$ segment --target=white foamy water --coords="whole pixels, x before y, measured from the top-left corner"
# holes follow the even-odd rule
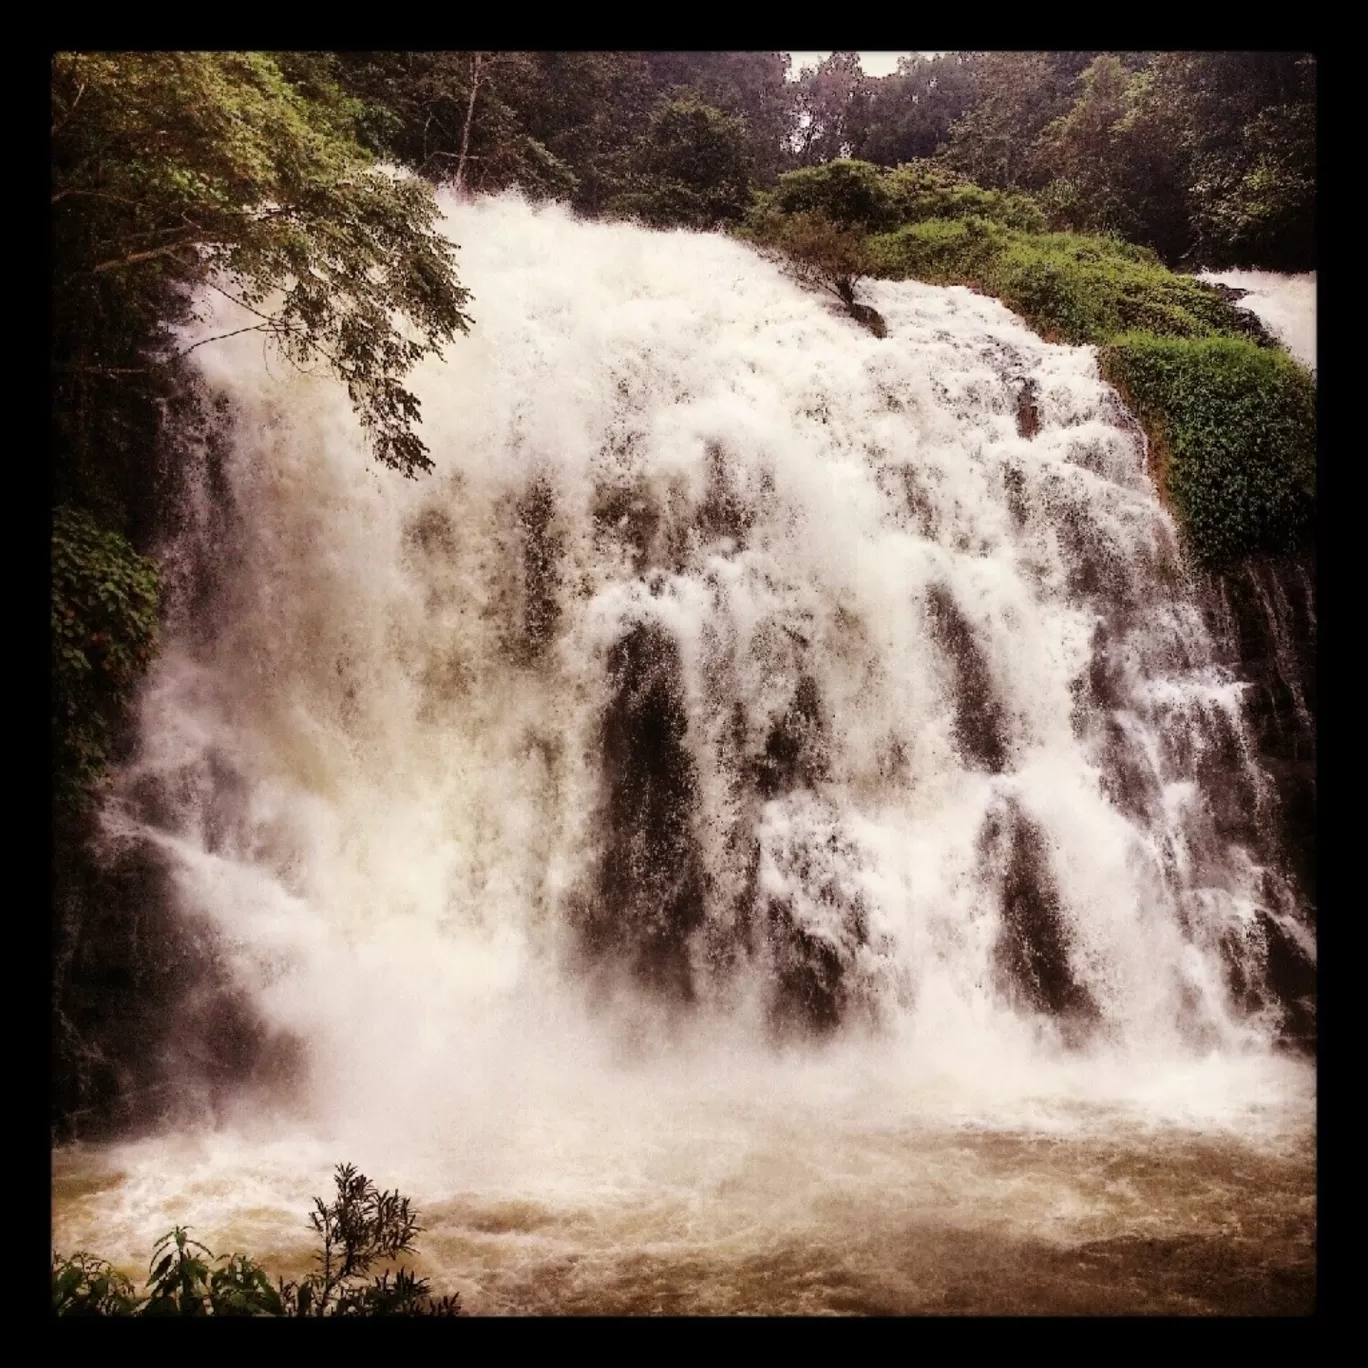
[[[478,1310],[934,1309],[989,1250],[1054,1249],[1145,1231],[1220,1234],[1244,1191],[1230,1164],[1305,1208],[1314,1075],[1273,1050],[1282,1010],[1259,983],[1267,918],[1309,947],[1292,905],[1262,868],[1256,829],[1268,787],[1242,756],[1239,684],[1220,673],[1180,573],[1173,530],[1146,480],[1142,442],[1085,350],[1046,345],[991,299],[912,283],[869,287],[889,334],[879,341],[744,247],[719,237],[590,224],[500,199],[449,209],[477,327],[414,377],[436,471],[411,483],[371,465],[343,392],[271,360],[249,335],[198,349],[206,381],[233,404],[223,503],[200,492],[170,558],[184,590],[143,702],[141,748],[122,778],[111,828],[164,852],[184,915],[207,921],[266,1028],[302,1042],[302,1071],[284,1091],[249,1089],[158,1139],[56,1156],[55,1240],[133,1262],[176,1219],[211,1240],[298,1261],[307,1200],[341,1158],[412,1194],[427,1218],[426,1268]],[[1236,844],[1210,820],[1206,756],[1229,753],[1218,779],[1248,791],[1251,839]],[[1018,437],[1015,396],[1026,377],[1037,382],[1041,431]],[[209,602],[187,587],[204,562],[220,570]]]
[[[1248,292],[1236,305],[1254,314],[1297,360],[1314,372],[1316,368],[1317,286],[1315,272],[1291,275],[1265,271],[1232,270],[1220,272],[1203,272],[1198,277]]]

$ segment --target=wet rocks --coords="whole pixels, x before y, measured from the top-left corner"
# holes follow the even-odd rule
[[[1096,1016],[1096,1005],[1072,968],[1062,903],[1050,873],[1044,832],[1010,799],[990,813],[980,839],[986,870],[1000,889],[1001,926],[993,958],[1005,996],[1033,1011],[1085,1021]]]
[[[1038,384],[1032,379],[1027,378],[1021,381],[1016,398],[1016,420],[1018,435],[1028,439],[1032,438],[1040,431],[1039,400]]]
[[[597,872],[595,895],[580,927],[590,957],[620,961],[637,980],[679,1000],[693,997],[688,941],[703,919],[704,871],[693,829],[698,793],[696,767],[685,743],[687,721],[680,685],[678,646],[658,624],[637,624],[610,650],[608,664],[610,695],[600,728],[605,796],[602,814],[603,852]]]

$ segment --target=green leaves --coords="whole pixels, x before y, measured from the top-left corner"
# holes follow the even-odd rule
[[[404,1267],[364,1280],[372,1265],[413,1251],[413,1241],[421,1229],[408,1199],[397,1192],[381,1191],[352,1165],[343,1164],[335,1172],[336,1196],[331,1204],[316,1197],[309,1221],[321,1240],[317,1271],[297,1284],[279,1280],[274,1286],[264,1269],[242,1253],[215,1257],[205,1245],[191,1238],[187,1227],[176,1226],[158,1241],[149,1262],[146,1298],[138,1300],[128,1280],[104,1261],[82,1252],[65,1261],[54,1252],[52,1266],[52,1307],[55,1315],[229,1316],[457,1316],[463,1314],[456,1294],[434,1299],[427,1281]]]
[[[635,217],[658,227],[681,225],[706,229],[722,221],[740,219],[749,203],[749,160],[743,123],[692,98],[663,102],[652,114],[648,128],[634,148],[630,158],[626,189],[607,203],[607,212]]]
[[[887,191],[895,206],[897,219],[902,223],[916,223],[929,220],[952,221],[975,219],[1030,232],[1045,231],[1046,216],[1031,195],[998,190],[987,190],[972,183],[939,162],[918,161],[899,166],[884,177]]]
[[[993,262],[1002,252],[1007,240],[1005,232],[999,225],[982,219],[969,217],[956,219],[933,218],[908,224],[890,233],[881,234],[870,239],[871,274],[896,279],[910,278],[941,284],[981,282],[987,278]]]
[[[64,1261],[54,1252],[52,1262],[52,1311],[57,1316],[122,1316],[134,1314],[137,1302],[131,1283],[108,1263],[87,1253],[81,1252]]]
[[[136,553],[122,535],[101,528],[87,511],[64,506],[54,511],[51,544],[52,734],[54,776],[58,800],[77,806],[87,802],[107,763],[112,728],[147,665],[156,640],[160,576],[155,562]]]
[[[206,1246],[189,1238],[188,1228],[176,1227],[160,1239],[153,1254],[147,1285],[151,1293],[136,1314],[156,1316],[284,1316],[285,1302],[265,1271],[242,1253],[215,1257]]]
[[[148,1286],[151,1292],[141,1314],[193,1316],[208,1314],[211,1300],[209,1265],[214,1256],[206,1246],[189,1238],[188,1229],[177,1226],[158,1241],[149,1264]]]
[[[91,295],[97,279],[115,308],[153,299],[167,287],[217,286],[256,318],[253,326],[299,365],[321,356],[344,383],[378,460],[410,476],[431,466],[417,433],[418,401],[401,383],[414,364],[469,328],[468,292],[456,282],[453,247],[436,228],[438,211],[429,186],[373,166],[353,123],[361,110],[314,69],[307,99],[263,53],[183,53],[59,54],[53,59],[53,205],[60,303]],[[166,316],[166,307],[157,302],[134,305],[143,314]]]
[[[1287,356],[1237,339],[1179,340],[1133,335],[1119,338],[1103,352],[1104,374],[1125,394],[1156,443],[1169,454],[1163,484],[1181,522],[1194,558],[1206,565],[1220,565],[1245,554],[1288,550],[1307,534],[1314,513],[1316,449],[1315,385],[1311,376]]]
[[[893,226],[898,220],[898,208],[886,177],[878,168],[867,162],[849,159],[838,159],[816,166],[805,167],[782,175],[775,188],[759,199],[754,217],[757,223],[775,216],[816,215],[844,228],[858,228],[866,232]]]

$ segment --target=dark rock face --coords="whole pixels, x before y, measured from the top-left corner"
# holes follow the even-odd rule
[[[1248,290],[1230,286],[1220,282],[1200,282],[1209,290],[1216,294],[1227,303],[1235,306],[1229,322],[1260,346],[1276,348],[1281,345],[1253,312],[1238,303],[1249,294]]]
[[[887,337],[887,324],[883,316],[870,306],[859,303],[854,297],[853,282],[846,280],[841,280],[836,283],[836,291],[852,318],[866,328],[875,336],[881,339]]]
[[[178,908],[168,861],[150,841],[130,842],[96,856],[88,839],[71,832],[63,845],[68,862],[53,871],[54,1009],[52,1123],[56,1138],[97,1138],[169,1120],[197,1120],[212,1114],[225,1096],[243,1087],[280,1085],[296,1075],[303,1056],[298,1041],[268,1031],[224,968],[217,936],[208,925],[188,921]]]
[[[1223,664],[1248,683],[1244,712],[1257,762],[1271,781],[1274,801],[1260,805],[1233,800],[1217,808],[1234,835],[1245,838],[1268,859],[1279,877],[1268,878],[1267,905],[1278,913],[1259,912],[1252,942],[1226,947],[1232,989],[1251,1011],[1271,1001],[1281,1012],[1283,1040],[1302,1049],[1314,1048],[1316,1033],[1316,971],[1314,958],[1288,929],[1297,923],[1314,933],[1316,914],[1316,583],[1313,551],[1273,558],[1252,558],[1204,578],[1203,610]]]
[[[1016,419],[1018,434],[1027,439],[1034,437],[1040,431],[1040,421],[1038,405],[1038,386],[1034,380],[1026,379],[1022,384],[1017,396],[1016,409]]]
[[[969,625],[945,586],[935,586],[928,595],[928,612],[934,635],[953,664],[955,671],[955,729],[957,742],[967,763],[992,773],[1002,773],[1006,758],[1005,727],[1002,711],[996,699],[986,661]]]
[[[1265,981],[1269,991],[1282,1010],[1283,1015],[1282,1034],[1287,1043],[1314,1049],[1316,1038],[1316,966],[1297,942],[1277,920],[1265,912],[1259,914],[1259,928],[1263,938]]]
[[[860,851],[842,829],[836,806],[809,792],[782,801],[786,813],[779,828],[764,833],[765,857],[782,884],[757,898],[753,923],[768,976],[768,1013],[770,1030],[778,1037],[829,1034],[862,1007],[869,1007],[867,964],[871,939],[869,912],[859,889]]]
[[[753,935],[761,946],[769,977],[769,1027],[778,1038],[806,1034],[824,1035],[836,1029],[849,1013],[857,990],[853,985],[855,957],[868,940],[866,911],[859,899],[848,894],[836,872],[839,867],[853,868],[858,860],[835,826],[834,814],[823,810],[813,792],[829,770],[827,726],[819,688],[813,676],[800,673],[790,703],[768,731],[763,752],[753,760],[747,777],[756,797],[784,801],[799,800],[804,832],[793,844],[770,849],[770,858],[776,859],[797,891],[794,897],[756,897],[755,880],[751,883]],[[816,809],[801,806],[815,799]]]
[[[705,544],[728,539],[739,549],[744,547],[756,514],[732,487],[728,477],[725,454],[717,444],[710,444],[707,453],[708,484],[706,497],[694,516],[694,524]]]
[[[811,677],[804,675],[799,681],[791,704],[768,735],[764,752],[755,765],[755,786],[760,796],[768,798],[797,787],[809,787],[825,773],[826,763],[825,731],[817,685]]]
[[[521,632],[523,653],[528,660],[542,656],[554,635],[560,618],[558,565],[563,542],[554,529],[554,496],[546,481],[536,481],[530,487],[518,504],[518,521],[522,539],[522,595]]]
[[[1006,994],[1034,1010],[1055,1016],[1086,1020],[1096,1016],[1095,1003],[1073,974],[1060,900],[1049,873],[1043,834],[1015,803],[1008,800],[988,818],[981,840],[985,860],[1001,873],[1001,929],[995,953],[996,966]]]
[[[766,931],[772,948],[774,977],[770,1011],[770,1026],[781,1036],[803,1031],[822,1036],[838,1028],[851,1006],[850,974],[854,952],[867,941],[864,912],[858,905],[841,907],[841,937],[835,941],[805,928],[787,901],[775,900],[765,905]]]
[[[1208,575],[1202,586],[1204,612],[1222,663],[1251,685],[1245,695],[1245,715],[1259,764],[1272,780],[1277,799],[1277,812],[1269,815],[1260,842],[1273,850],[1300,892],[1313,918],[1316,899],[1316,606],[1314,552],[1272,558],[1250,558],[1226,570]]]
[[[858,303],[852,303],[847,306],[851,316],[876,337],[882,339],[887,336],[887,326],[886,321],[880,313],[871,307]]]
[[[1239,931],[1232,929],[1223,938],[1221,946],[1231,993],[1244,1010],[1253,1013],[1273,1008],[1280,1018],[1280,1038],[1282,1045],[1301,1050],[1314,1050],[1316,1041],[1316,968],[1314,962],[1281,918],[1260,909],[1251,924]]]
[[[582,930],[587,951],[594,958],[625,963],[637,980],[685,1002],[694,996],[688,941],[703,919],[704,870],[692,829],[698,800],[695,766],[685,744],[686,716],[680,688],[681,673],[676,644],[660,626],[641,623],[612,649],[608,663],[612,693],[600,727],[605,786],[604,847],[592,908],[584,914]]]

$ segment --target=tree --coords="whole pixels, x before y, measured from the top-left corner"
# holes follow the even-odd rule
[[[380,115],[370,121],[377,130],[376,149],[438,185],[458,180],[463,188],[479,194],[515,187],[532,196],[572,197],[579,184],[574,172],[530,131],[526,107],[538,98],[541,54],[521,52],[435,52],[361,52],[326,55],[339,85]]]
[[[793,141],[795,159],[800,166],[810,166],[835,159],[859,156],[866,124],[870,82],[863,72],[857,52],[832,52],[815,68],[802,71],[795,84],[794,102],[795,110]]]
[[[749,167],[744,126],[739,120],[692,99],[667,101],[654,111],[647,129],[634,151],[628,174],[628,189],[608,203],[608,211],[637,216],[657,226],[680,224],[701,228],[740,219],[749,205]]]
[[[1071,52],[992,52],[971,54],[968,61],[978,96],[971,108],[951,127],[944,155],[950,165],[984,188],[1037,189],[1042,182],[1032,166],[1031,149],[1039,133],[1053,120],[1071,108],[1077,77],[1096,54]]]
[[[901,57],[896,73],[870,83],[866,130],[857,155],[885,167],[934,156],[942,149],[952,125],[973,105],[979,91],[974,65],[965,53],[943,53],[929,58],[919,54]]]
[[[1263,264],[1282,269],[1309,269],[1316,261],[1316,62],[1308,53],[1207,53],[1190,55],[1167,68],[1191,112],[1189,140],[1192,151],[1190,179],[1195,253],[1212,264]]]
[[[343,382],[379,461],[410,475],[431,466],[415,430],[420,403],[400,382],[412,365],[470,326],[463,308],[469,296],[455,279],[453,247],[436,229],[437,207],[426,185],[376,168],[348,126],[354,113],[340,93],[329,103],[303,98],[269,57],[248,53],[59,54],[53,60],[54,371],[65,401],[90,377],[147,371],[168,358],[158,325],[188,317],[195,288],[226,295],[256,320],[247,329],[261,331],[297,364],[322,357]],[[123,333],[116,357],[95,355],[102,339],[93,319]]]
[[[768,185],[789,162],[788,140],[792,125],[794,86],[788,79],[790,59],[786,52],[656,52],[643,54],[654,90],[665,100],[695,100],[740,120],[748,163],[760,185]]]
[[[582,212],[596,214],[626,186],[630,158],[656,103],[645,56],[634,52],[545,52],[536,54],[536,80],[518,106],[528,132],[571,170],[578,181],[571,203]]]
[[[1134,226],[1117,190],[1115,130],[1126,111],[1126,93],[1130,77],[1119,58],[1110,53],[1099,55],[1080,76],[1081,91],[1069,111],[1055,119],[1041,132],[1031,153],[1035,178],[1049,181],[1061,225],[1081,232],[1118,232],[1129,236]]]
[[[866,234],[858,227],[837,223],[819,213],[800,213],[784,219],[768,242],[785,255],[796,278],[829,290],[848,307],[853,303],[855,284],[871,271]]]

